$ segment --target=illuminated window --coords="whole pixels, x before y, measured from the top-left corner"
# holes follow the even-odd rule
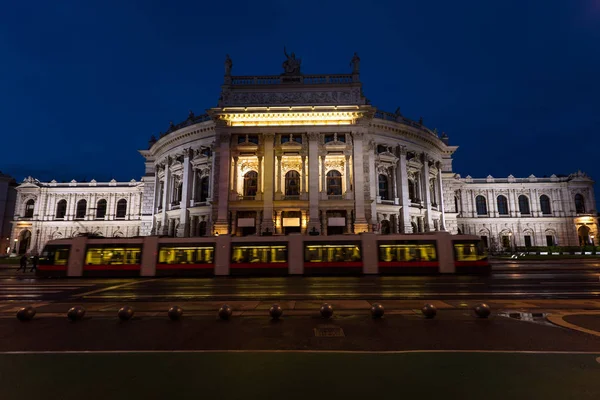
[[[327,195],[342,195],[342,188],[341,183],[342,185],[341,173],[336,170],[332,170],[327,173]]]
[[[299,195],[299,190],[300,174],[296,171],[293,170],[286,173],[285,178],[285,196],[295,196]]]
[[[131,246],[123,247],[125,246],[116,246],[108,245],[106,246],[91,246],[87,248],[86,253],[85,265],[125,265],[140,264],[141,254],[141,247]]]
[[[213,263],[214,255],[214,247],[207,245],[197,245],[193,246],[184,247],[170,246],[160,246],[158,263],[165,264],[198,264]]]
[[[530,212],[529,199],[524,195],[520,195],[518,199],[519,205],[519,209],[522,215],[523,214],[530,214]]]
[[[484,245],[482,241],[455,241],[454,244],[455,261],[476,261],[483,260],[487,258],[487,254],[485,250]]]
[[[60,200],[57,204],[56,211],[56,218],[64,218],[66,214],[67,204],[66,200],[62,199],[64,200]]]
[[[576,213],[580,214],[584,214],[586,212],[584,200],[583,196],[580,194],[576,194],[575,199],[575,201]]]
[[[437,255],[435,243],[434,241],[396,241],[394,242],[382,242],[379,246],[379,261],[386,262],[409,262],[432,261],[437,261]]]
[[[335,244],[325,245],[309,244],[305,245],[305,262],[350,262],[361,261],[361,252],[359,244],[349,243],[345,243],[343,244]]]
[[[286,245],[266,245],[258,244],[252,245],[246,244],[242,245],[238,244],[232,244],[231,263],[283,263],[287,262],[287,249]]]
[[[107,201],[104,199],[102,199],[97,202],[96,215],[96,219],[104,219],[106,215],[107,205]]]
[[[550,200],[548,196],[547,195],[544,195],[540,196],[540,207],[543,215],[549,215],[552,213],[551,210]]]
[[[127,207],[127,201],[124,199],[122,199],[117,202],[116,213],[115,217],[118,218],[124,218],[126,217]]]
[[[27,201],[25,205],[25,212],[24,217],[27,218],[31,218],[33,217],[35,202],[33,199],[31,199]]]
[[[39,265],[67,265],[70,250],[70,246],[50,245],[46,245],[39,257]]]
[[[258,176],[257,172],[253,171],[248,171],[244,176],[244,196],[250,196],[248,197],[256,196],[258,183]]]
[[[78,219],[82,219],[85,217],[87,208],[87,201],[84,199],[82,199],[77,202],[76,211],[76,218]]]
[[[476,198],[476,205],[477,215],[487,215],[488,213],[487,208],[487,204],[486,200],[484,196],[478,195]]]
[[[508,204],[507,199],[505,196],[502,195],[498,196],[497,201],[498,211],[499,215],[508,215]]]

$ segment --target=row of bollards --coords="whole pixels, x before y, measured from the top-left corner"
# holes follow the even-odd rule
[[[67,318],[71,321],[77,321],[82,319],[85,315],[86,309],[81,306],[76,306],[69,309],[67,313]],[[21,321],[30,321],[35,316],[36,312],[33,307],[23,307],[17,313],[17,318]],[[474,307],[475,315],[480,318],[487,318],[491,313],[491,308],[486,303],[482,303]],[[118,318],[122,321],[127,321],[133,318],[134,310],[131,306],[124,306],[117,312]],[[375,320],[383,317],[385,311],[383,305],[375,302],[371,307],[371,315]],[[218,317],[223,320],[228,320],[231,318],[233,311],[229,305],[225,304],[218,309]],[[181,319],[183,315],[183,309],[178,306],[172,306],[168,311],[168,316],[171,320],[176,321]],[[433,305],[428,303],[424,305],[421,311],[426,318],[431,319],[437,315],[437,308]],[[333,316],[334,310],[330,304],[325,303],[320,306],[320,315],[327,320]],[[269,314],[272,319],[277,320],[283,315],[283,310],[281,306],[277,304],[273,304],[269,310]]]

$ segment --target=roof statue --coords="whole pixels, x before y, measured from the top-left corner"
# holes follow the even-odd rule
[[[355,74],[359,74],[360,66],[360,59],[356,52],[355,52],[350,64],[351,66],[352,64],[353,69],[352,73]]]
[[[231,76],[232,62],[231,58],[230,58],[229,54],[226,55],[225,66],[225,76]]]
[[[286,49],[284,45],[284,53],[287,58],[282,64],[284,71],[284,75],[299,75],[301,74],[300,70],[301,60],[300,58],[297,59],[294,52],[291,53],[291,56],[287,54]]]

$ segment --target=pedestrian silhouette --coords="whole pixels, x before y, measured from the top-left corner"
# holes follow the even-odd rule
[[[34,272],[34,270],[37,271],[37,266],[39,259],[40,258],[36,255],[33,256],[31,263],[32,264],[30,272]]]
[[[17,272],[22,269],[23,269],[23,272],[26,272],[27,263],[27,259],[26,255],[23,255],[20,259],[20,266],[17,270]]]

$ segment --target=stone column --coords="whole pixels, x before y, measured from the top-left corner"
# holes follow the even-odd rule
[[[191,153],[192,153],[191,149],[186,149],[184,154],[183,171],[182,192],[180,206],[180,223],[176,235],[179,237],[189,237],[189,213],[188,209],[190,202],[192,183],[194,174],[190,160]]]
[[[405,147],[401,146],[399,150],[398,169],[400,174],[397,173],[398,182],[396,186],[400,188],[400,203],[402,207],[400,211],[400,217],[399,224],[401,233],[413,233],[409,212],[410,202],[409,196],[407,168],[406,151]]]
[[[514,195],[514,191],[513,189],[509,189],[507,197],[508,197],[509,209],[509,215],[512,217],[516,217],[517,206],[516,205]]]
[[[345,155],[345,175],[346,193],[347,193],[351,191],[350,186],[351,186],[350,179],[350,168],[349,163],[350,155]]]
[[[273,207],[274,189],[273,185],[274,177],[274,133],[264,133],[262,136],[264,144],[263,150],[264,158],[264,187],[263,210],[263,220],[261,226],[262,233],[268,228],[270,232],[274,232],[273,213]]]
[[[198,173],[198,172],[192,165],[191,168],[191,177],[192,187],[190,197],[190,199],[195,202],[200,200],[196,198],[197,187]]]
[[[399,204],[398,186],[398,182],[397,174],[398,174],[396,165],[392,165],[392,178],[393,194],[392,201],[393,199],[395,205]]]
[[[311,232],[313,228],[320,233],[321,229],[319,219],[319,167],[318,152],[320,135],[316,132],[308,132],[309,144],[309,152],[308,167],[309,171],[308,175],[309,179],[308,191],[309,195],[309,219],[306,231]]]
[[[231,234],[233,235],[237,235],[237,211],[233,210],[232,212],[231,210]]]
[[[171,179],[170,166],[171,161],[168,157],[165,163],[164,176],[163,193],[162,204],[161,227],[161,234],[164,235],[168,233],[167,216],[168,192],[169,183]]]
[[[282,156],[277,156],[277,179],[276,181],[277,193],[280,194],[282,193],[281,187],[282,175],[281,177],[282,171]]]
[[[257,156],[258,163],[258,167],[257,188],[257,195],[260,193],[262,197],[263,190],[263,180],[262,175],[263,171],[262,170],[262,165],[263,157],[261,156]],[[257,196],[259,200],[261,197]]]
[[[240,193],[238,191],[238,163],[239,157],[234,155],[233,160],[232,181],[232,185],[231,189],[232,193],[236,194]]]
[[[364,181],[364,145],[363,141],[365,133],[356,131],[352,133],[354,146],[353,149],[354,185],[353,183],[354,190],[355,210],[354,233],[361,233],[369,231],[368,223],[365,216],[365,204]]]
[[[304,156],[301,156],[302,163],[301,180],[301,193],[305,193],[306,191],[306,156],[302,155]]]
[[[442,170],[442,166],[441,162],[438,162],[438,173],[437,180],[438,184],[439,202],[438,210],[442,211],[441,212],[440,223],[440,231],[446,231],[445,214],[444,206],[443,187]]]
[[[347,209],[346,212],[346,233],[351,234],[352,232],[352,211],[351,209]]]
[[[429,187],[429,158],[426,153],[422,153],[422,161],[423,165],[422,170],[422,183],[423,199],[425,203],[426,213],[424,223],[424,231],[426,232],[431,231],[433,226],[432,222],[431,209],[431,201]]]
[[[326,168],[325,163],[326,157],[325,155],[321,155],[321,191],[323,194],[323,196],[327,196],[326,177]],[[321,197],[325,199],[326,199],[326,197]]]
[[[217,220],[214,224],[214,231],[219,234],[228,234],[228,208],[230,173],[230,136],[229,132],[223,131],[221,132],[217,132],[219,165],[219,179],[217,205],[218,203],[217,214]],[[220,130],[218,126],[216,130]]]
[[[209,198],[211,202],[214,200],[215,196],[214,190],[216,170],[215,163],[214,145],[215,144],[211,145],[211,168],[209,172]],[[212,234],[212,231],[210,231],[210,234]]]

